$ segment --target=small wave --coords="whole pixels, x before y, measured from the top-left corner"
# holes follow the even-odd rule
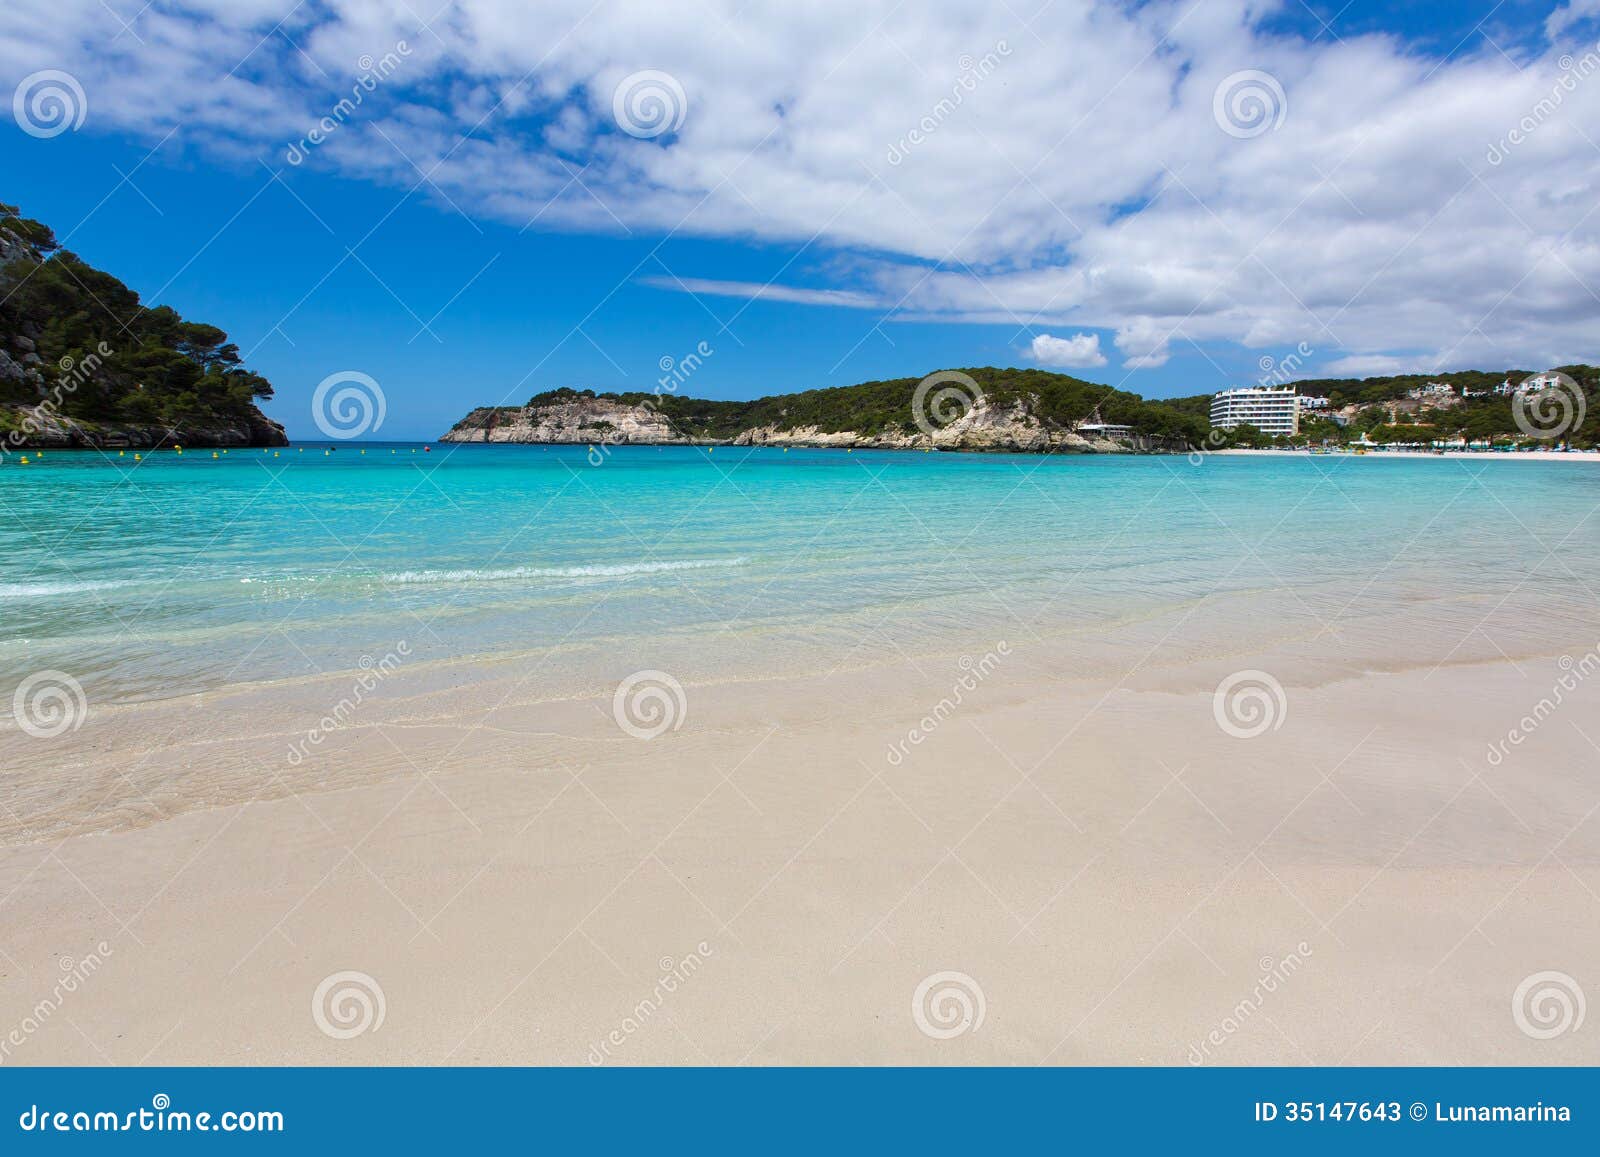
[[[107,580],[71,581],[16,583],[0,583],[0,599],[18,599],[45,598],[76,594],[108,589],[121,588],[138,585],[131,581]]]
[[[625,564],[599,564],[564,567],[518,567],[498,569],[464,568],[460,569],[407,571],[383,575],[384,582],[399,584],[428,584],[432,583],[513,581],[521,579],[565,579],[599,577],[620,577],[669,572],[743,566],[747,560],[742,557],[726,559],[694,559]]]

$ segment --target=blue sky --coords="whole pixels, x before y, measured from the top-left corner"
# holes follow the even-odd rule
[[[292,7],[254,0],[127,8],[115,21],[97,4],[21,2],[0,18],[0,77],[8,91],[43,69],[63,69],[80,85],[87,108],[81,127],[49,136],[0,122],[7,178],[0,196],[53,225],[69,247],[148,297],[227,330],[278,390],[268,412],[298,437],[314,437],[310,393],[327,374],[355,369],[379,381],[389,406],[379,437],[433,439],[472,405],[516,402],[555,386],[650,390],[663,359],[712,348],[684,393],[733,399],[971,365],[1051,365],[1033,339],[1054,336],[1069,372],[1155,396],[1198,393],[1249,380],[1300,347],[1302,376],[1579,359],[1592,307],[1593,202],[1537,176],[1549,164],[1591,191],[1600,78],[1581,82],[1507,166],[1483,158],[1593,38],[1594,1],[1528,2],[1058,5],[950,28],[951,19],[871,9],[840,43],[823,23],[771,28],[729,6],[706,36],[626,10],[574,14],[570,32],[505,31],[493,0],[449,8],[426,28],[407,5]],[[609,99],[622,73],[661,68],[685,80],[682,128],[645,140],[618,132]],[[403,42],[412,50],[370,100],[297,165],[284,150],[352,87],[354,50]],[[1284,96],[1282,124],[1247,140],[1213,122],[1222,76],[1250,69],[1270,76]],[[892,145],[933,114],[935,130],[896,162]],[[976,77],[960,109],[932,112],[961,76]],[[759,288],[856,306],[750,297]],[[1483,253],[1464,266],[1463,229]],[[797,56],[835,64],[806,71]]]
[[[680,359],[706,341],[714,353],[681,392],[695,396],[738,398],[929,372],[944,365],[1026,364],[1027,337],[1014,325],[880,322],[880,312],[673,293],[645,283],[645,278],[680,275],[765,283],[792,259],[795,246],[663,237],[659,231],[599,233],[521,229],[487,218],[464,217],[440,197],[300,169],[280,170],[281,184],[264,168],[160,151],[121,184],[150,150],[143,143],[78,135],[39,142],[17,134],[23,208],[49,221],[80,255],[186,315],[223,326],[278,390],[267,410],[299,437],[318,437],[305,404],[327,373],[354,368],[379,380],[389,404],[382,436],[434,439],[473,405],[518,402],[554,386],[650,391],[661,375],[660,358]],[[799,268],[827,262],[821,251]],[[1181,386],[1181,370],[1162,375]]]

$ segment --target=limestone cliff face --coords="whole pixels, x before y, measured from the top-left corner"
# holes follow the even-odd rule
[[[603,398],[580,398],[513,410],[488,408],[475,410],[439,439],[443,442],[482,442],[548,444],[713,444],[963,451],[1014,451],[1120,452],[1165,449],[1154,440],[1136,436],[1125,440],[1089,439],[1063,427],[1042,423],[1024,400],[1009,406],[993,406],[984,398],[951,423],[930,433],[914,426],[869,434],[851,430],[824,431],[813,425],[790,426],[766,425],[749,428],[730,438],[693,437],[674,427],[667,417],[649,405],[630,405]]]
[[[1122,452],[1143,447],[1103,439],[1091,440],[1070,430],[1042,423],[1025,402],[1020,401],[1011,406],[992,406],[987,399],[982,399],[954,421],[929,433],[917,427],[867,435],[853,431],[823,432],[812,426],[786,428],[764,426],[741,432],[732,442],[739,445],[788,445],[826,447],[976,451],[1042,452],[1052,450],[1075,452]]]
[[[686,443],[691,440],[680,435],[662,414],[645,405],[632,406],[600,398],[580,398],[512,411],[490,408],[475,410],[439,439],[444,442],[487,442],[545,444],[657,444]]]

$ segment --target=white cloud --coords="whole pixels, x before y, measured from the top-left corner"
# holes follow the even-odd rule
[[[1550,47],[1515,61],[1472,37],[1444,60],[1384,35],[1297,38],[1253,23],[1272,7],[1253,0],[1168,0],[1147,4],[1056,0],[1025,24],[1009,8],[936,0],[909,9],[886,0],[826,0],[774,9],[707,0],[693,20],[651,0],[546,0],[534,22],[518,0],[458,0],[426,30],[402,0],[328,0],[283,14],[271,0],[196,0],[146,7],[123,34],[98,0],[12,0],[0,9],[0,93],[41,68],[69,70],[89,94],[87,133],[124,130],[171,150],[202,149],[285,168],[284,152],[351,90],[361,58],[407,40],[412,54],[305,163],[410,190],[422,175],[464,209],[523,227],[706,236],[799,248],[835,272],[835,283],[811,289],[761,288],[761,298],[890,310],[898,317],[1111,330],[1128,369],[1162,364],[1174,342],[1229,342],[1258,347],[1308,342],[1329,358],[1418,358],[1435,370],[1471,365],[1552,365],[1595,356],[1593,318],[1600,287],[1600,153],[1589,143],[1600,117],[1600,62],[1585,72],[1582,46]],[[672,74],[687,101],[680,130],[645,140],[615,130],[611,98],[622,78],[649,69]],[[1213,119],[1213,95],[1223,78],[1250,68],[1273,75],[1286,94],[1282,126],[1245,140],[1223,131]],[[1597,0],[1574,0],[1551,17],[1557,33],[1596,11]],[[673,269],[691,285],[714,270]]]
[[[1438,367],[1430,366],[1425,359],[1407,358],[1384,355],[1357,355],[1334,360],[1323,368],[1327,377],[1349,377],[1386,376],[1402,374],[1436,372]]]
[[[651,276],[640,279],[642,283],[660,288],[697,295],[726,296],[757,300],[771,300],[789,303],[864,308],[882,307],[883,303],[868,294],[840,290],[799,288],[771,283],[759,283],[686,277]]]
[[[1600,17],[1600,0],[1569,0],[1569,2],[1556,8],[1547,18],[1545,27],[1547,36],[1553,39],[1562,34],[1566,29],[1587,19]]]
[[[1064,368],[1082,368],[1104,366],[1108,359],[1100,352],[1099,335],[1091,333],[1079,333],[1067,338],[1060,338],[1047,334],[1040,334],[1034,337],[1031,346],[1031,356],[1042,365]]]
[[[1139,318],[1118,329],[1114,339],[1117,347],[1125,356],[1124,367],[1130,369],[1153,368],[1166,364],[1170,356],[1169,343],[1173,331],[1161,323],[1147,318]]]

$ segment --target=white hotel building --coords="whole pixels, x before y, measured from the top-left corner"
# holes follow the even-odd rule
[[[1229,430],[1247,422],[1269,436],[1292,435],[1297,434],[1301,400],[1293,387],[1251,387],[1227,390],[1214,395],[1209,414],[1211,426]]]

